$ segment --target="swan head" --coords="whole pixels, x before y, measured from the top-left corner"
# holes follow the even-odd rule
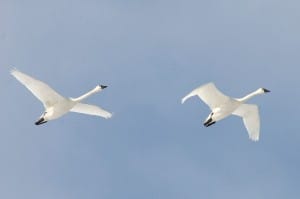
[[[265,88],[262,88],[265,94],[266,93],[271,91]]]
[[[100,91],[108,87],[109,86],[101,85],[97,85],[94,89],[87,93],[87,94],[91,93],[90,94],[99,92]]]
[[[97,92],[106,88],[108,87],[104,85],[97,85],[94,90],[96,92]]]
[[[97,85],[94,89],[89,92],[78,98],[76,99],[80,101],[83,100],[80,98],[84,98],[83,99],[94,93],[96,93],[108,87],[109,86],[101,85]]]
[[[265,88],[260,88],[256,91],[261,94],[262,94],[270,92],[271,91]]]

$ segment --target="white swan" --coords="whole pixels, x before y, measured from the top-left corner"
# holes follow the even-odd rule
[[[92,105],[81,103],[80,102],[84,99],[95,93],[101,91],[108,86],[98,85],[92,90],[81,96],[77,98],[66,98],[62,96],[55,91],[46,84],[27,75],[15,69],[11,70],[11,74],[19,81],[28,89],[32,92],[34,96],[38,98],[43,104],[45,108],[45,111],[36,123],[34,124],[39,125],[45,123],[50,120],[56,119],[62,116],[70,111],[75,112],[92,115],[99,116],[106,118],[109,118],[113,115],[99,107]]]
[[[260,123],[258,106],[253,104],[243,104],[248,100],[254,96],[265,93],[270,92],[270,91],[264,88],[260,88],[242,98],[232,98],[225,95],[221,92],[215,87],[214,83],[208,83],[204,85],[197,88],[191,92],[182,99],[182,104],[189,98],[196,95],[208,105],[212,111],[204,122],[204,125],[207,127],[213,124],[217,121],[221,120],[228,116],[232,114],[242,117],[245,126],[248,132],[249,138],[254,141],[258,141],[259,139],[260,127]]]

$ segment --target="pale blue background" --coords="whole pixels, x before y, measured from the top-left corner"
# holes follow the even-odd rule
[[[300,23],[299,0],[211,0],[155,0],[151,1],[123,0],[76,0],[72,1],[60,0],[44,1],[0,0],[0,89],[1,93],[0,162],[0,198],[11,199],[67,199],[99,199],[158,199],[241,198],[246,199],[287,198],[291,199],[299,197],[300,140],[299,123]],[[259,104],[261,113],[261,135],[258,143],[250,141],[241,119],[233,116],[206,129],[202,123],[210,111],[196,96],[181,106],[180,101],[182,97],[196,87],[211,80],[225,93],[231,96],[240,97],[260,87],[271,89],[271,94],[257,97],[250,102]],[[44,81],[62,94],[73,97],[79,96],[100,83],[109,86],[105,91],[90,97],[87,101],[111,111],[115,114],[110,120],[73,113],[41,126],[33,125],[43,110],[41,103],[8,73],[13,67]]]

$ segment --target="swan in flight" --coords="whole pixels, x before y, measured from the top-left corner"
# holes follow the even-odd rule
[[[28,89],[32,92],[32,94],[36,97],[43,103],[45,110],[44,112],[35,124],[38,125],[45,123],[50,120],[56,119],[62,116],[70,111],[80,113],[92,115],[99,116],[106,118],[111,118],[112,114],[105,110],[97,106],[81,103],[81,101],[93,94],[101,91],[108,86],[98,85],[93,89],[85,94],[77,98],[65,98],[59,94],[46,84],[41,81],[35,79],[15,69],[11,70],[11,74],[19,81]]]
[[[208,127],[218,121],[223,119],[232,114],[238,116],[242,117],[245,126],[248,132],[249,138],[254,141],[259,141],[260,126],[260,122],[258,106],[253,104],[245,104],[246,101],[255,96],[261,94],[266,93],[271,91],[264,88],[260,88],[242,98],[232,98],[223,94],[222,92],[217,89],[214,83],[208,83],[195,89],[183,98],[182,99],[182,104],[189,98],[196,95],[203,101],[207,104],[212,111],[204,122],[204,126]]]

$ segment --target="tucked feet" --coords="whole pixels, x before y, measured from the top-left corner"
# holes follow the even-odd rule
[[[203,123],[205,127],[208,127],[214,124],[215,123],[217,123],[211,119],[213,118],[210,118]]]
[[[44,118],[40,118],[39,120],[35,122],[35,125],[40,125],[47,122]]]

